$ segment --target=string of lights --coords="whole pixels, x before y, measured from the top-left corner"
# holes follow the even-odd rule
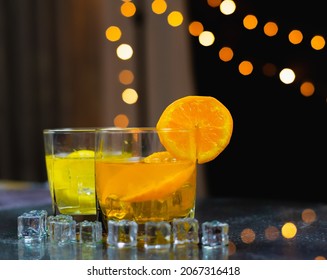
[[[211,47],[215,46],[216,38],[219,37],[199,20],[195,20],[185,23],[183,12],[175,10],[170,10],[168,0],[153,0],[149,8],[155,15],[167,15],[167,25],[173,27],[180,27],[183,23],[188,25],[189,36],[198,37],[198,43],[204,47]],[[310,76],[305,76],[297,77],[297,71],[289,67],[280,68],[273,62],[265,62],[262,67],[262,74],[268,77],[274,77],[278,76],[279,81],[287,85],[294,84],[296,79],[299,86],[299,93],[306,97],[312,96],[315,93],[317,85]],[[207,0],[208,8],[219,9],[221,16],[232,16],[235,12],[237,8],[237,2],[233,0]],[[227,63],[233,60],[238,49],[237,46],[225,45],[220,41],[221,48],[218,51],[218,57],[222,62]],[[257,16],[253,13],[248,13],[242,10],[244,14],[242,23],[244,28],[250,32],[258,28],[260,24]],[[252,75],[255,67],[257,67],[256,62],[248,59],[239,59],[237,71],[242,75],[247,76]],[[137,5],[131,0],[122,0],[120,8],[121,15],[126,18],[135,17],[137,10]],[[269,39],[276,36],[280,32],[279,27],[279,23],[273,21],[261,22],[263,34]],[[317,52],[324,52],[325,48],[325,36],[320,34],[315,34],[310,41],[310,51]],[[294,46],[305,43],[303,39],[308,37],[299,29],[292,29],[288,34],[287,38],[290,44]],[[119,26],[111,25],[106,29],[106,38],[112,42],[118,42],[122,39],[123,32]],[[129,60],[133,55],[133,48],[129,44],[123,43],[117,46],[116,52],[119,59],[124,60]],[[136,90],[131,88],[126,88],[122,94],[122,98],[124,102],[131,105],[136,103],[138,99],[138,94]],[[133,82],[135,76],[133,72],[125,69],[119,75],[119,82],[127,86]],[[127,124],[125,116],[119,116],[125,119],[124,125]]]

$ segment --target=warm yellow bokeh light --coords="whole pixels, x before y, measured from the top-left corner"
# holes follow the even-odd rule
[[[295,74],[293,70],[289,68],[285,68],[280,71],[279,76],[280,80],[285,84],[290,84],[294,82],[295,78]]]
[[[250,30],[255,29],[258,23],[258,21],[256,17],[254,15],[250,14],[251,15],[247,15],[243,20],[243,24],[245,28]]]
[[[136,7],[134,3],[132,2],[124,2],[121,6],[120,10],[122,15],[126,17],[131,17],[135,14],[136,10]]]
[[[134,80],[134,75],[132,71],[128,70],[122,70],[119,74],[119,79],[120,83],[124,84],[125,85],[131,84]]]
[[[204,28],[201,22],[197,21],[194,21],[189,24],[189,33],[194,36],[198,36],[203,32]]]
[[[116,51],[118,57],[123,60],[127,60],[131,58],[133,54],[133,50],[131,46],[127,44],[122,44],[119,46],[118,47]]]
[[[318,35],[314,36],[311,40],[311,47],[316,50],[320,50],[324,48],[325,44],[325,40],[322,36]]]
[[[222,0],[207,0],[207,2],[209,6],[214,8],[219,6],[221,4]]]
[[[242,242],[246,243],[247,244],[251,243],[255,240],[256,236],[255,232],[251,229],[249,228],[247,228],[243,230],[242,229],[241,236],[240,235]]]
[[[270,37],[274,36],[276,35],[278,31],[278,27],[276,23],[272,22],[267,22],[264,26],[264,30],[263,28],[265,35],[266,35]]]
[[[313,83],[306,81],[308,82],[303,82],[300,87],[300,91],[302,95],[308,97],[313,95],[315,91],[315,87],[314,87]]]
[[[167,4],[165,0],[154,0],[151,5],[152,11],[156,14],[162,14],[166,11],[167,7]]]
[[[231,60],[232,60],[234,54],[232,49],[229,47],[224,47],[220,49],[219,53],[219,57],[222,61],[227,62]]]
[[[123,128],[127,127],[129,123],[129,121],[128,117],[124,114],[121,114],[117,115],[114,119],[114,126],[118,127]]]
[[[132,104],[136,103],[138,99],[138,95],[136,91],[137,90],[135,90],[131,88],[128,88],[124,90],[122,94],[122,98],[124,102],[128,104]]]
[[[242,61],[239,65],[238,70],[239,68],[239,72],[243,75],[246,76],[252,73],[253,69],[253,66],[251,62],[247,61]]]
[[[293,30],[289,33],[288,37],[289,41],[293,44],[297,44],[301,43],[303,39],[303,35],[301,31],[297,30]]]
[[[115,42],[113,41],[118,41],[121,37],[122,34],[120,28],[116,26],[111,26],[106,29],[106,38],[110,41]]]
[[[183,15],[178,11],[174,11],[170,13],[167,18],[168,24],[174,27],[176,27],[182,24],[183,20]]]
[[[290,239],[295,237],[297,233],[297,228],[295,224],[290,222],[286,223],[282,226],[281,232],[283,237],[287,239]]]
[[[230,15],[234,13],[236,9],[236,5],[234,1],[232,0],[225,0],[223,1],[222,1],[219,7],[220,7],[220,10],[222,14],[226,15]]]
[[[215,37],[213,33],[209,31],[203,31],[199,36],[199,41],[201,45],[205,46],[209,46],[213,44],[215,40]]]

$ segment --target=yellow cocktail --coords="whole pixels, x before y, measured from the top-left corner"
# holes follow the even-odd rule
[[[95,146],[95,129],[89,128],[64,128],[62,129],[48,129],[44,130],[45,157],[49,187],[52,198],[52,203],[54,215],[61,214],[65,214],[75,216],[77,220],[82,219],[88,219],[92,220],[96,219],[96,212],[95,177],[94,167],[95,161],[95,154],[94,150]]]
[[[56,206],[61,214],[74,215],[96,215],[95,183],[94,172],[94,151],[77,151],[79,152],[74,152],[65,157],[46,156],[46,162],[48,173],[50,192],[54,195]]]

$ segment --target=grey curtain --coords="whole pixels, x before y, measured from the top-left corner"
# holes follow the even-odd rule
[[[42,130],[49,127],[91,126],[98,124],[97,106],[99,90],[99,54],[98,50],[101,30],[98,25],[100,19],[97,14],[100,8],[99,1],[74,0],[0,0],[0,128],[1,132],[0,145],[0,179],[15,180],[42,181],[46,180],[43,145]]]

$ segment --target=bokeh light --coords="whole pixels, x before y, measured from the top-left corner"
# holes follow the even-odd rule
[[[258,21],[256,17],[257,16],[255,16],[251,14],[249,15],[247,15],[243,20],[243,24],[245,28],[251,30],[256,28],[257,27]]]
[[[151,7],[152,11],[156,14],[162,14],[166,11],[167,7],[167,4],[165,0],[154,0],[151,5]]]
[[[234,1],[232,0],[223,0],[220,5],[220,10],[222,14],[226,15],[230,15],[234,13],[236,9],[236,5]]]
[[[132,104],[136,103],[138,99],[138,95],[135,89],[129,88],[128,88],[124,90],[122,94],[122,98],[124,102],[128,104]]]
[[[203,31],[199,36],[199,41],[201,45],[206,46],[210,46],[214,43],[215,39],[215,38],[214,34],[210,31]]]
[[[255,240],[256,236],[255,232],[251,229],[249,228],[247,228],[243,230],[242,229],[241,236],[240,235],[242,242],[246,243],[247,244],[251,243]]]
[[[278,32],[278,27],[276,23],[272,22],[267,22],[264,26],[264,34],[270,37],[275,36]]]
[[[297,233],[297,228],[295,224],[291,222],[287,222],[289,223],[285,223],[282,227],[281,232],[283,237],[287,239],[290,239],[295,237]]]
[[[220,49],[219,53],[219,57],[222,61],[227,62],[231,60],[232,60],[234,54],[232,49],[229,47],[224,47]]]
[[[113,41],[118,41],[121,37],[122,33],[119,27],[115,26],[111,26],[107,28],[106,33],[106,38],[110,41],[115,42]]]
[[[183,16],[181,12],[177,11],[174,11],[170,13],[167,18],[168,24],[174,27],[176,27],[182,24],[183,20]]]
[[[303,35],[301,31],[297,30],[293,30],[289,33],[288,37],[289,41],[293,44],[295,45],[301,43],[303,39]]]
[[[295,78],[295,74],[293,70],[289,68],[285,68],[280,71],[279,76],[280,80],[285,84],[292,84],[290,83],[294,82]]]
[[[239,72],[243,75],[246,76],[251,74],[253,70],[253,66],[251,62],[247,61],[242,61],[239,65],[238,70],[239,68]]]
[[[134,75],[132,71],[128,70],[122,70],[119,74],[119,80],[122,84],[126,85],[131,84],[134,80]]]
[[[204,28],[201,22],[198,21],[194,21],[189,24],[189,33],[193,36],[199,36],[204,30]]]
[[[114,119],[114,126],[124,128],[128,126],[129,122],[129,121],[128,117],[124,114],[118,114]]]
[[[303,82],[300,87],[300,91],[303,96],[308,97],[313,95],[315,91],[315,87],[313,83],[308,81],[304,82]]]
[[[314,36],[311,40],[311,44],[312,48],[316,50],[320,50],[324,48],[325,44],[325,40],[322,36],[318,35]]]
[[[121,14],[126,17],[130,17],[134,16],[134,15],[136,11],[136,7],[134,3],[130,1],[126,2],[124,2],[121,6]]]
[[[133,50],[131,46],[127,44],[122,44],[117,48],[116,52],[118,57],[123,60],[127,60],[131,58],[133,55]]]
[[[309,209],[304,209],[302,212],[301,217],[302,219],[305,223],[310,224],[314,222],[315,220],[316,222],[317,217],[316,212],[312,209],[311,209],[307,208]]]

